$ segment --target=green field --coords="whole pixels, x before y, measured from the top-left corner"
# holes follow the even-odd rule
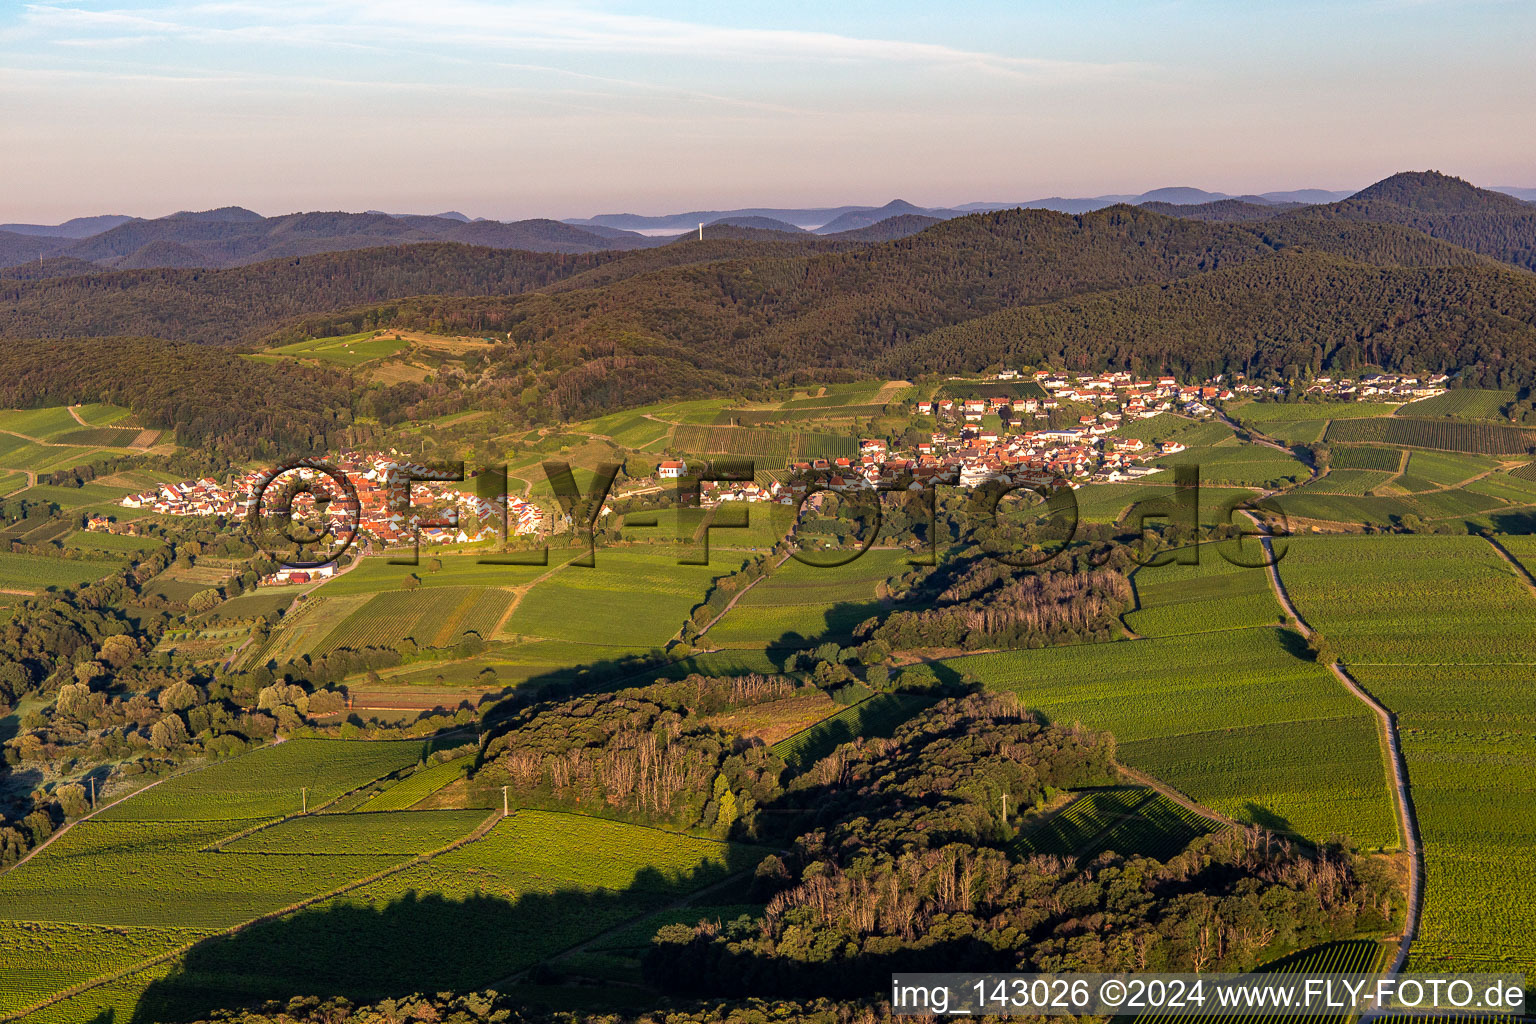
[[[170,778],[135,797],[100,813],[96,820],[120,822],[141,821],[185,821],[266,818],[298,813],[301,806],[301,787],[308,787],[308,807],[313,810],[357,787],[418,761],[424,752],[422,741],[398,741],[363,743],[301,738],[265,747]]]
[[[844,566],[816,567],[791,558],[746,593],[707,634],[711,644],[727,648],[801,648],[830,640],[848,640],[854,627],[882,610],[875,588],[890,577],[909,570],[909,551],[875,548]]]
[[[1476,537],[1299,537],[1280,569],[1302,615],[1334,642],[1357,681],[1397,715],[1423,842],[1426,869],[1424,914],[1412,964],[1417,969],[1517,969],[1527,973],[1536,967],[1536,901],[1529,880],[1536,877],[1536,787],[1529,766],[1536,757],[1536,712],[1528,694],[1536,656],[1536,598],[1487,542]],[[1530,537],[1505,538],[1517,557],[1536,558]]]
[[[1137,597],[1137,608],[1125,616],[1126,623],[1135,632],[1148,636],[1163,636],[1275,624],[1280,618],[1280,608],[1273,595],[1267,573],[1262,569],[1236,566],[1221,556],[1215,544],[1202,547],[1198,565],[1171,564],[1137,569],[1131,578]],[[1244,560],[1257,559],[1263,554],[1252,540],[1246,544]]]
[[[1195,838],[1213,831],[1216,825],[1150,789],[1130,786],[1085,792],[1061,811],[1036,827],[1024,831],[1009,844],[1009,852],[1016,857],[1047,855],[1091,860],[1107,850],[1126,856],[1141,855],[1163,860],[1179,852]]]
[[[35,592],[52,587],[75,587],[101,578],[119,567],[119,562],[85,558],[57,558],[39,555],[22,554],[0,551],[0,590]]]
[[[1536,444],[1536,431],[1507,426],[1442,419],[1422,419],[1394,416],[1385,418],[1354,420],[1336,420],[1328,426],[1327,439],[1330,443],[1371,442],[1480,454],[1523,453]]]
[[[966,656],[945,662],[957,671],[970,673],[992,688],[1009,690],[1056,722],[1078,722],[1115,733],[1122,758],[1230,817],[1319,840],[1341,832],[1365,847],[1393,847],[1399,842],[1388,793],[1385,762],[1373,717],[1323,667],[1298,656],[1299,637],[1274,628],[1246,628],[1131,641]]]
[[[569,814],[519,810],[482,839],[295,914],[202,945],[178,961],[175,969],[149,986],[138,1006],[141,1015],[150,1019],[201,1017],[232,999],[286,998],[293,991],[322,991],[355,999],[376,998],[416,991],[473,990],[492,986],[514,973],[607,930],[648,915],[681,895],[754,865],[763,851],[638,826]],[[430,936],[430,942],[404,942],[401,936]]]
[[[526,593],[504,630],[507,635],[642,648],[662,646],[676,634],[693,607],[703,600],[713,579],[740,566],[740,557],[713,553],[710,566],[678,565],[675,554],[665,550],[607,549],[596,552],[595,567],[565,566]]]
[[[841,744],[861,737],[890,736],[903,723],[932,702],[926,698],[909,694],[875,694],[773,745],[771,751],[782,758],[792,771],[799,772],[809,768]]]
[[[340,648],[391,647],[408,636],[421,648],[446,648],[454,646],[468,632],[487,640],[512,602],[512,592],[497,588],[475,587],[440,587],[413,591],[393,591],[377,594],[341,622],[311,649],[312,653],[323,654]]]
[[[364,807],[365,811],[382,811],[405,810],[443,787],[464,777],[473,765],[474,757],[468,756],[422,768],[368,800]]]
[[[1517,392],[1465,388],[1451,390],[1442,395],[1412,402],[1404,406],[1398,411],[1402,414],[1417,417],[1441,416],[1462,419],[1485,420],[1503,420],[1501,409],[1517,397]]]
[[[407,347],[407,343],[394,337],[381,337],[374,330],[350,335],[313,339],[267,350],[265,354],[315,360],[350,367],[396,354]]]

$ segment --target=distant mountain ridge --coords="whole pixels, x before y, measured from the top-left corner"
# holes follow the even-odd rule
[[[663,215],[609,214],[568,220],[534,219],[506,222],[471,217],[454,210],[433,214],[309,212],[267,217],[237,205],[147,219],[118,214],[74,218],[59,225],[0,224],[0,269],[27,267],[5,277],[32,279],[114,270],[165,268],[230,268],[278,259],[377,247],[443,242],[536,252],[569,254],[654,247],[684,239],[702,223],[741,238],[805,239],[818,236],[844,242],[876,243],[904,237],[948,219],[1008,209],[1047,210],[1079,216],[1121,204],[1141,206],[1168,216],[1205,221],[1257,221],[1315,211],[1322,217],[1401,224],[1527,269],[1536,268],[1536,206],[1529,201],[1536,189],[1482,189],[1435,172],[1408,172],[1387,178],[1355,193],[1310,189],[1235,196],[1188,186],[1170,186],[1141,193],[1072,198],[1059,196],[1011,203],[973,202],[954,207],[922,207],[898,198],[884,205],[696,211]]]

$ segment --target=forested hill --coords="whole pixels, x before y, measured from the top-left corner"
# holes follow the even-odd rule
[[[590,285],[691,261],[782,251],[780,246],[728,240],[626,252],[551,254],[434,243],[360,250],[289,259],[224,270],[168,269],[126,271],[34,280],[0,278],[0,337],[81,337],[115,335],[151,335],[168,339],[218,343],[252,340],[306,314],[385,302],[396,297],[437,294],[510,296],[587,274]],[[806,244],[819,251],[837,249],[839,243],[814,239]]]
[[[570,417],[678,395],[730,391],[774,381],[808,381],[863,372],[887,363],[883,354],[941,328],[1001,310],[1194,278],[1292,250],[1330,252],[1361,264],[1391,267],[1499,267],[1486,258],[1397,225],[1299,219],[1240,225],[1173,219],[1135,208],[1119,207],[1077,217],[1042,211],[1008,211],[950,220],[907,239],[846,252],[729,260],[668,268],[589,288],[574,283],[514,298],[423,297],[304,321],[304,335],[342,334],[378,322],[463,333],[507,332],[512,343],[498,358],[536,382],[537,408]],[[1327,335],[1329,310],[1310,309],[1318,335]],[[1000,358],[968,351],[978,370]],[[926,372],[917,361],[907,361],[911,373]],[[1288,285],[1273,281],[1253,285],[1262,289]]]
[[[286,362],[274,364],[253,362],[221,348],[143,338],[106,338],[77,340],[11,340],[0,346],[0,408],[32,407],[81,402],[106,402],[130,407],[145,425],[174,430],[181,445],[235,459],[288,457],[333,452],[351,420],[351,384],[343,373]]]
[[[876,362],[880,371],[895,375],[980,369],[993,362],[1058,365],[1074,369],[1129,368],[1150,372],[1169,369],[1193,378],[1231,371],[1292,377],[1306,372],[1343,371],[1367,365],[1406,370],[1465,368],[1467,383],[1494,388],[1517,387],[1536,379],[1536,276],[1499,266],[1420,268],[1371,266],[1330,254],[1297,250],[1168,285],[1152,285],[1096,295],[1082,300],[1006,310],[932,333],[892,349]]]
[[[1476,188],[1461,179],[1431,171],[1405,173],[1392,176],[1341,202],[1300,210],[1290,216],[1390,223],[1406,226],[1466,248],[1530,270],[1536,270],[1536,207],[1506,194]]]

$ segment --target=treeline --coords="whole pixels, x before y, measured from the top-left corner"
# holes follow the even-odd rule
[[[1110,778],[1113,742],[1104,736],[1041,724],[1006,695],[976,695],[942,702],[899,729],[891,740],[846,745],[792,785],[786,801],[806,810],[814,827],[799,837],[788,860],[769,858],[758,871],[758,884],[774,888],[763,916],[726,925],[668,926],[659,931],[644,959],[646,978],[664,991],[696,995],[873,997],[885,989],[894,971],[1096,971],[1247,970],[1277,952],[1389,927],[1402,910],[1402,898],[1385,868],[1336,848],[1307,853],[1255,830],[1230,830],[1198,840],[1165,862],[1107,851],[1086,865],[1054,857],[1013,858],[1003,847],[1011,832],[1001,813],[1004,793],[1015,809],[1055,788],[1089,785]]]
[[[359,1006],[343,998],[300,997],[285,1003],[270,1003],[261,1009],[219,1012],[210,1020],[226,1024],[399,1024],[408,1020],[439,1024],[766,1024],[878,1024],[892,1019],[882,1007],[817,999],[798,1001],[752,999],[668,1004],[664,1009],[597,1012],[533,1009],[493,990],[463,994],[414,994]]]
[[[961,575],[936,595],[934,606],[918,610],[893,612],[877,624],[871,623],[856,634],[857,639],[877,642],[894,651],[922,648],[976,648],[992,646],[1026,648],[1101,640],[1116,636],[1118,617],[1132,606],[1134,593],[1126,576],[1112,568],[1024,573],[996,560],[985,558],[967,564]]]
[[[334,451],[352,419],[350,385],[342,373],[286,363],[255,363],[218,348],[146,338],[102,338],[85,340],[17,340],[0,345],[0,407],[24,408],[92,402],[112,403],[130,408],[144,426],[174,431],[178,445],[221,453],[226,459],[282,459]]]

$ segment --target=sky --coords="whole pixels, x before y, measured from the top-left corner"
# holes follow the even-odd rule
[[[1354,190],[1399,170],[1436,168],[1483,185],[1536,186],[1536,3],[1447,0],[948,2],[893,0],[642,2],[463,0],[0,0],[0,221],[50,222],[103,212],[148,216],[237,204],[269,215],[300,210],[444,211],[504,219],[761,206],[878,205],[897,197],[926,206],[1122,193],[1186,184],[1235,194],[1306,187]]]

